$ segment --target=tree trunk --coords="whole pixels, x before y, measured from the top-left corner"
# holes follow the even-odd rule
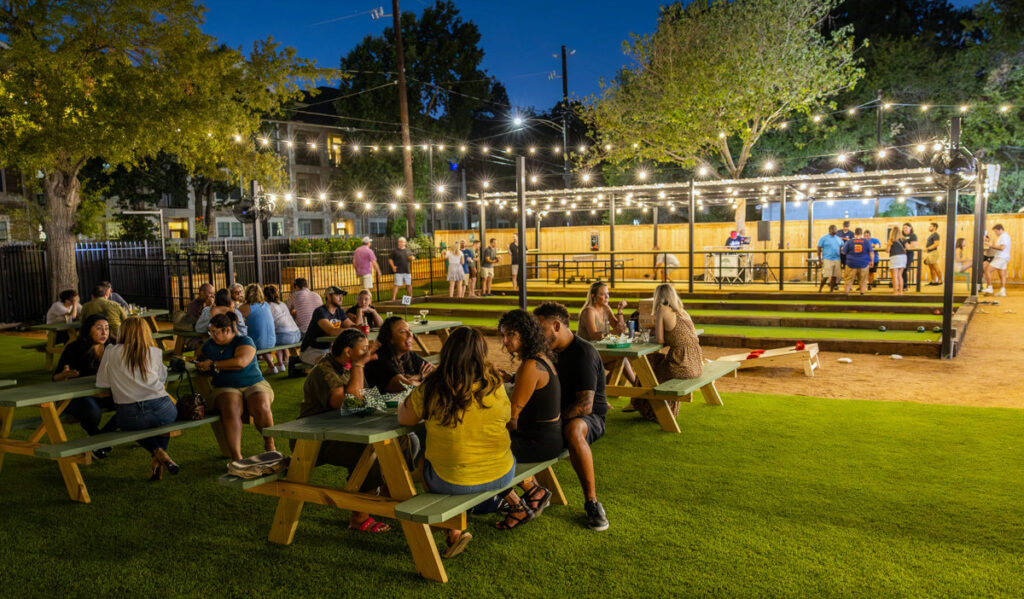
[[[204,241],[208,241],[210,236],[211,229],[214,225],[213,220],[213,211],[215,200],[215,196],[213,182],[208,180],[205,185],[204,189],[205,205],[204,220],[206,227],[206,232],[204,236]]]
[[[80,203],[80,182],[76,175],[59,170],[46,173],[43,181],[46,210],[43,226],[46,237],[47,264],[49,289],[51,298],[67,289],[79,290],[75,255],[76,241],[73,230],[75,223],[77,209]]]
[[[196,227],[201,221],[205,228],[207,224],[205,221],[204,198],[200,191],[199,186],[195,185],[195,177],[193,181],[194,207],[193,238],[194,236],[195,241],[200,241],[203,237],[203,236]]]

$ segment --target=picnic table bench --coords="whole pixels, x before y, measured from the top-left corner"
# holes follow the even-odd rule
[[[35,325],[30,327],[31,330],[43,331],[47,332],[47,340],[25,344],[21,349],[31,349],[44,352],[45,356],[45,364],[48,371],[53,369],[53,357],[60,354],[64,346],[56,341],[58,332],[67,332],[69,342],[77,337],[82,321],[75,321]],[[159,316],[167,315],[170,311],[163,309],[152,309],[128,315],[142,318],[149,326],[155,340],[161,348],[166,349],[164,343],[171,336],[160,332],[155,319]]]
[[[759,367],[766,367],[782,365],[789,366],[793,365],[802,366],[805,376],[814,377],[814,370],[820,369],[819,348],[817,343],[805,344],[804,349],[797,349],[795,345],[786,347],[772,349],[765,351],[756,358],[748,358],[750,352],[734,354],[717,358],[718,361],[738,362],[739,366],[733,374],[736,375],[740,369]]]
[[[270,542],[287,545],[292,543],[304,503],[309,502],[341,509],[366,512],[375,516],[398,519],[410,548],[418,572],[427,579],[446,582],[448,578],[430,529],[431,525],[443,528],[465,528],[467,502],[440,495],[418,493],[397,439],[422,428],[422,424],[411,428],[399,425],[395,414],[389,411],[366,417],[345,416],[335,411],[266,428],[265,433],[276,437],[296,440],[287,474],[278,473],[255,479],[245,479],[223,474],[219,480],[221,484],[259,494],[279,497],[269,534]],[[366,445],[365,449],[342,489],[313,485],[309,481],[323,441],[345,441]],[[533,473],[552,491],[552,502],[565,501],[550,466],[553,462],[535,465],[522,465],[523,478]],[[388,495],[378,495],[358,492],[374,463],[379,463]]]

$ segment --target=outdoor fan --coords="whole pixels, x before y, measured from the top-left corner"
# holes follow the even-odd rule
[[[936,175],[937,182],[949,189],[955,187],[959,189],[966,189],[977,172],[977,161],[966,148],[957,148],[949,151],[935,154],[932,158],[929,165]]]

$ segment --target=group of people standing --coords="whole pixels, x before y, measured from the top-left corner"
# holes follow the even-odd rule
[[[486,247],[480,249],[480,241],[474,239],[468,248],[465,240],[461,240],[444,250],[443,254],[448,263],[447,278],[449,285],[449,298],[476,297],[487,297],[492,295],[492,285],[496,267],[501,261],[496,238],[490,238]],[[513,235],[513,241],[507,246],[512,270],[513,290],[517,289],[517,280],[520,249],[517,235]],[[476,286],[478,278],[480,282],[480,293],[477,295]]]
[[[846,293],[850,293],[854,284],[858,285],[858,289],[861,294],[876,285],[876,273],[881,260],[879,252],[888,253],[888,267],[894,295],[903,295],[907,282],[907,265],[913,258],[913,253],[917,248],[918,238],[910,223],[890,228],[884,244],[868,230],[858,227],[851,230],[849,221],[844,221],[841,229],[833,225],[829,225],[829,232],[818,240],[817,247],[822,277],[819,286],[819,292],[828,284],[831,292],[836,290],[840,281],[844,283]],[[937,223],[930,223],[929,234],[924,249],[926,253],[924,263],[929,266],[929,272],[933,280],[927,285],[940,285],[942,276],[939,261],[939,236]]]

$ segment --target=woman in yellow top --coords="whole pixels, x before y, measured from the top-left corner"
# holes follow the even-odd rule
[[[487,345],[482,333],[467,327],[460,327],[453,332],[442,348],[437,368],[399,407],[398,422],[408,427],[425,420],[426,440],[423,481],[429,491],[444,494],[472,494],[487,491],[501,492],[511,487],[516,469],[507,426],[511,418],[511,404],[503,385],[501,374],[487,359]],[[472,537],[467,531],[448,530],[445,557],[451,557],[463,551]],[[530,515],[529,509],[516,498],[508,512]]]

